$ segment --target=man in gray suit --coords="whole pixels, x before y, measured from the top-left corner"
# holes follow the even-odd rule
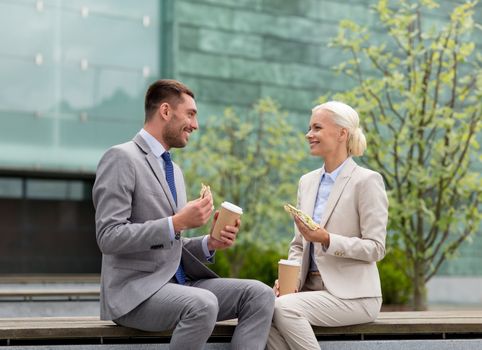
[[[147,91],[145,101],[145,125],[132,141],[110,148],[99,162],[93,192],[93,199],[96,210],[96,229],[97,241],[103,255],[101,282],[101,319],[112,320],[118,324],[147,331],[173,330],[170,349],[202,349],[218,320],[238,318],[238,324],[232,339],[232,349],[264,349],[270,328],[274,304],[274,292],[260,281],[220,278],[203,264],[212,260],[215,250],[231,247],[234,243],[240,226],[240,221],[234,226],[226,226],[221,234],[221,240],[216,240],[210,235],[190,239],[182,237],[185,230],[202,226],[208,221],[213,209],[213,200],[211,195],[187,202],[183,175],[179,167],[171,161],[169,149],[186,147],[190,133],[198,129],[197,110],[193,94],[185,85],[173,80],[159,80],[152,84]]]

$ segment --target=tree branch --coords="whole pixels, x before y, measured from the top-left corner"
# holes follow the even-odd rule
[[[443,63],[444,53],[448,46],[448,42],[451,35],[452,29],[452,24],[451,24],[447,33],[444,44],[442,46],[442,50],[439,50],[440,52],[438,63],[438,67],[435,80],[434,93],[434,97],[432,105],[432,114],[429,120],[433,120],[434,114],[435,116],[436,107],[438,102],[440,86],[441,80],[440,81],[440,76],[442,71]],[[441,38],[442,34],[441,32],[438,38],[437,39],[437,43],[439,38]]]
[[[437,262],[432,270],[432,272],[428,274],[425,278],[425,282],[428,282],[438,271],[443,262],[446,260],[446,254],[452,255],[458,248],[474,230],[474,221],[471,221],[465,229],[464,231],[458,239],[449,244],[445,250],[445,254],[440,255]],[[475,200],[471,207],[475,206],[476,208],[478,205],[478,200]]]
[[[453,109],[455,105],[456,96],[457,78],[457,69],[458,63],[457,59],[458,43],[458,36],[457,34],[458,24],[456,24],[455,29],[454,41],[455,41],[454,49],[452,51],[453,61],[453,65],[452,69],[454,73],[452,81],[451,98],[448,105]]]
[[[401,123],[400,129],[403,128],[406,119],[395,109],[393,104],[392,101],[391,96],[387,88],[385,90],[385,95],[387,99],[388,104],[390,109],[398,119]],[[386,88],[386,85],[385,86]]]
[[[454,178],[456,174],[456,173],[460,168],[462,164],[462,163],[468,154],[468,149],[469,149],[472,138],[475,137],[476,133],[477,126],[478,120],[477,111],[473,111],[475,112],[471,115],[470,121],[469,132],[467,138],[467,139],[464,144],[463,149],[460,155],[456,161],[456,166],[454,166],[454,169],[449,178]]]

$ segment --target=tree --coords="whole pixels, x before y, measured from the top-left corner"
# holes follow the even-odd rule
[[[429,13],[439,6],[435,1],[422,0],[418,3],[398,1],[392,5],[386,0],[381,0],[374,7],[386,32],[386,41],[378,43],[370,37],[368,30],[350,21],[341,21],[338,35],[330,44],[351,54],[351,58],[337,67],[338,71],[354,79],[354,87],[345,93],[335,94],[334,98],[350,103],[360,113],[364,130],[367,134],[368,150],[364,163],[382,173],[386,184],[390,202],[389,227],[393,244],[399,244],[407,253],[408,265],[402,267],[413,283],[413,303],[416,310],[426,309],[426,284],[437,272],[444,261],[455,254],[460,245],[478,230],[481,217],[479,206],[481,198],[480,161],[477,139],[480,131],[482,103],[482,90],[481,55],[474,52],[475,44],[469,39],[474,30],[481,30],[473,24],[474,1],[453,8],[448,22],[429,25]],[[475,172],[474,163],[480,168]]]
[[[183,166],[187,184],[199,184],[190,188],[190,198],[198,197],[201,182],[210,186],[213,194],[216,208],[224,201],[229,201],[243,208],[242,227],[235,246],[220,253],[226,255],[229,262],[229,277],[241,276],[247,249],[257,249],[259,254],[272,253],[274,247],[287,253],[286,238],[292,236],[293,222],[283,208],[284,202],[296,203],[297,180],[303,173],[301,162],[307,153],[303,135],[291,124],[287,120],[287,114],[280,111],[278,105],[272,100],[268,98],[259,101],[252,110],[242,117],[236,114],[232,108],[226,108],[224,116],[210,118],[196,138],[190,142],[190,152],[181,152]]]
[[[378,264],[378,268],[380,276],[383,300],[383,303],[392,307],[398,308],[407,306],[412,292],[412,284],[408,276],[400,267],[407,263],[407,258],[405,252],[401,249],[395,246],[389,244],[384,259]]]

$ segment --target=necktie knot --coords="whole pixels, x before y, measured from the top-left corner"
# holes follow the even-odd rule
[[[170,152],[166,151],[161,155],[161,156],[164,161],[167,162],[172,162],[170,154]]]

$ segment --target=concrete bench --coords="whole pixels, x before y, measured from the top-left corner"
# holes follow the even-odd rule
[[[358,344],[373,340],[382,341],[387,340],[434,339],[442,340],[455,339],[476,339],[482,346],[482,311],[428,311],[424,312],[382,312],[375,322],[359,325],[327,328],[321,327],[313,327],[319,341],[354,341]],[[92,344],[132,344],[129,348],[135,348],[133,344],[147,343],[169,343],[171,331],[151,333],[118,326],[109,321],[102,321],[97,317],[49,317],[45,318],[0,318],[0,345],[13,346],[17,345],[44,346],[48,344]],[[218,322],[213,332],[210,343],[228,343],[236,325],[236,320]]]
[[[100,292],[99,288],[46,288],[42,289],[20,288],[13,288],[11,289],[0,289],[0,301],[5,300],[46,300],[58,299],[65,300],[79,300],[81,299],[98,300]]]
[[[0,274],[0,284],[19,284],[52,283],[93,283],[100,284],[100,274],[79,274],[74,274]]]

